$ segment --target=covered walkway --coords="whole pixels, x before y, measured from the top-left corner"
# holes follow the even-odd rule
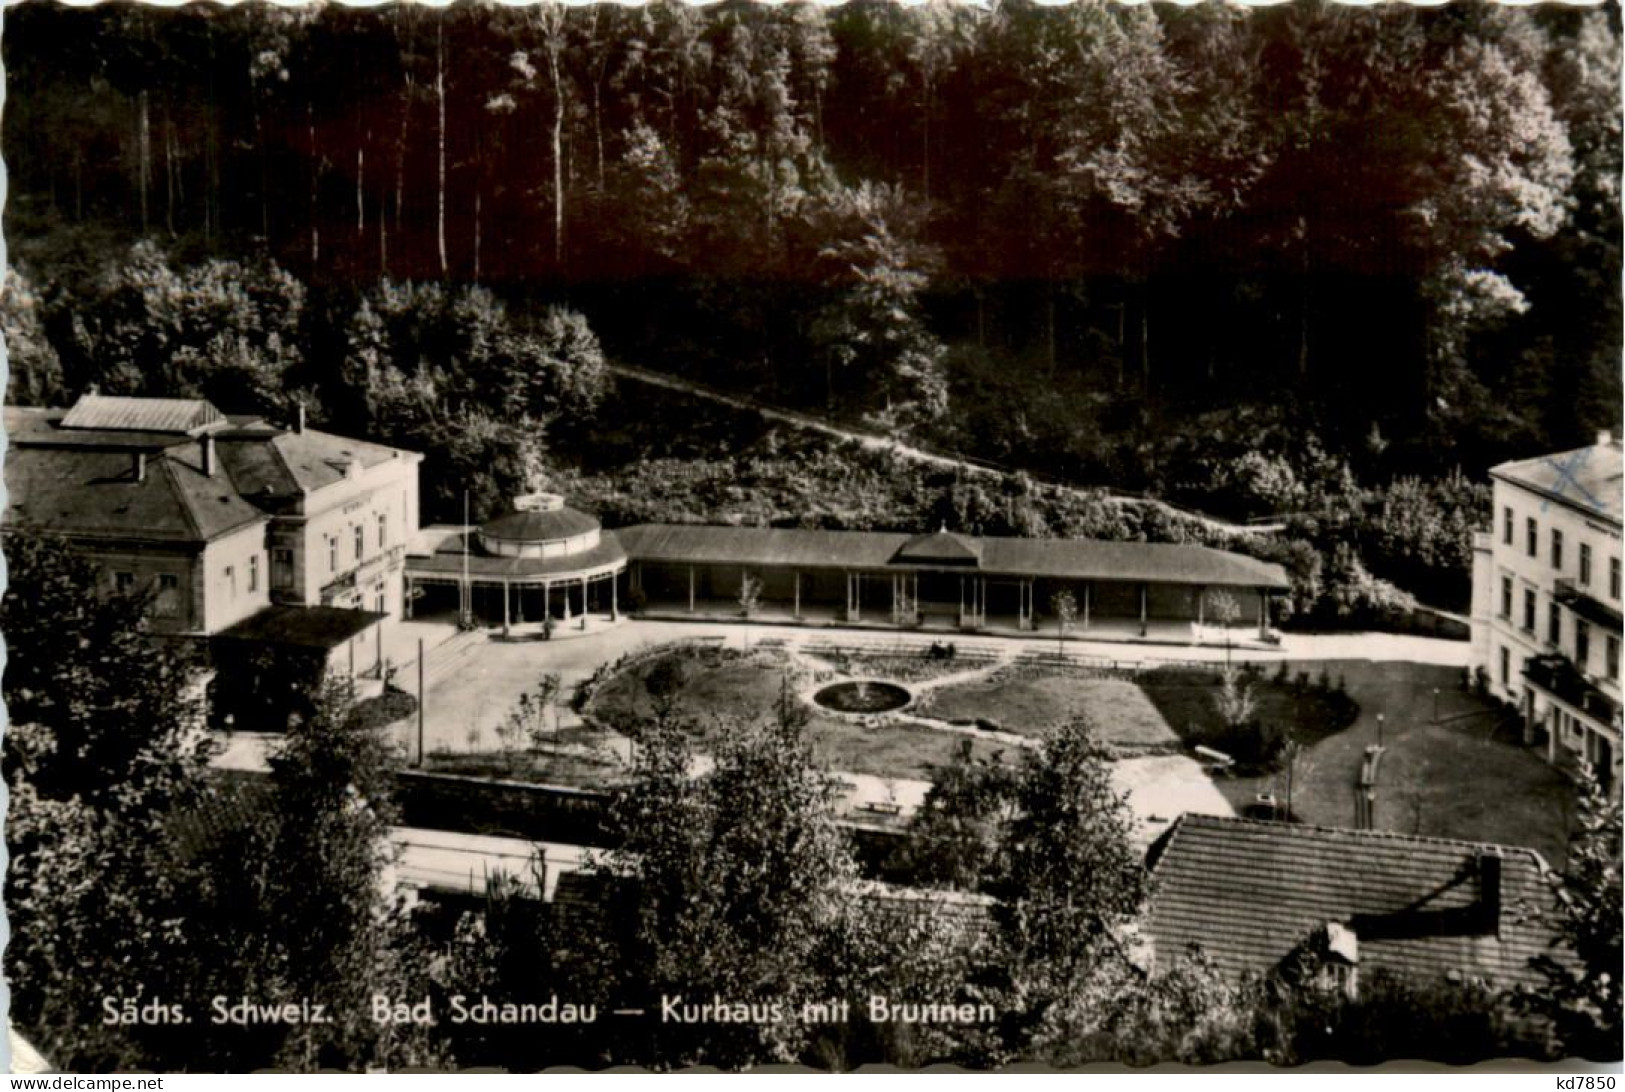
[[[1269,597],[1290,587],[1281,566],[1204,547],[1159,544],[971,537],[943,531],[929,535],[641,524],[618,532],[628,556],[629,598],[639,613],[652,617],[701,617],[1014,634],[1050,632],[1124,639],[1161,639],[1189,643],[1248,626],[1260,641],[1270,640]]]

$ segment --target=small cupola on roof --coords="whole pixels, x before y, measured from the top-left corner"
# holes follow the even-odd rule
[[[598,546],[601,539],[600,523],[591,516],[565,506],[563,496],[547,493],[536,493],[515,498],[513,512],[487,522],[477,530],[479,542],[487,553],[497,556],[523,558],[547,558],[564,557],[589,551]]]
[[[914,565],[979,567],[982,559],[980,542],[949,532],[944,525],[938,532],[919,535],[910,539],[899,548],[891,560],[895,564]]]

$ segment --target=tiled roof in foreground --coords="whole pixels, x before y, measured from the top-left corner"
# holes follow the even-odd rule
[[[1185,814],[1152,850],[1153,893],[1144,929],[1161,964],[1197,944],[1227,976],[1269,971],[1330,922],[1349,928],[1357,937],[1359,966],[1420,978],[1482,978],[1502,987],[1542,981],[1530,968],[1530,959],[1550,951],[1551,933],[1532,918],[1553,905],[1545,861],[1533,850],[1396,834]],[[1495,864],[1484,864],[1486,857],[1499,861],[1499,894],[1496,898]]]
[[[1279,565],[1207,547],[1156,543],[956,536],[980,557],[973,571],[996,576],[1133,581],[1200,586],[1222,586],[1287,590],[1290,583]],[[637,561],[877,570],[910,566],[897,555],[916,538],[898,533],[658,524],[643,524],[616,530],[630,558]]]

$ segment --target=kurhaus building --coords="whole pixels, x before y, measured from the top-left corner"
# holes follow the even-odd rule
[[[1023,633],[1057,629],[1057,592],[1069,592],[1073,607],[1072,630],[1104,636],[1190,641],[1243,625],[1263,639],[1269,635],[1271,597],[1290,588],[1281,566],[1203,546],[966,536],[947,531],[919,534],[685,525],[638,525],[609,531],[553,495],[520,498],[515,512],[477,527],[441,526],[424,529],[407,561],[407,581],[424,610],[455,608],[506,626],[593,613],[616,617],[623,609],[654,617],[736,618]]]
[[[107,589],[152,592],[152,630],[164,634],[324,650],[335,666],[353,674],[376,670],[382,658],[384,623],[401,614],[407,536],[418,526],[418,454],[306,428],[302,414],[287,428],[253,417],[227,416],[207,401],[86,395],[68,410],[6,407],[4,420],[10,445],[3,469],[9,495],[4,527],[61,536],[96,564]]]

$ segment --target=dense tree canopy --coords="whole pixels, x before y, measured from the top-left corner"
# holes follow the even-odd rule
[[[1363,10],[1311,0],[1266,10],[1008,2],[981,9],[942,1],[904,10],[878,1],[842,5],[508,9],[482,3],[447,9],[28,7],[7,22],[9,225],[18,260],[47,297],[73,280],[86,255],[151,236],[191,257],[266,264],[248,285],[289,270],[317,290],[382,278],[486,283],[525,309],[566,296],[618,355],[822,404],[848,375],[851,413],[954,432],[953,360],[990,359],[1034,403],[1057,381],[1078,387],[1059,445],[1084,461],[1098,426],[1089,396],[1148,430],[1180,421],[1179,405],[1294,394],[1300,418],[1344,448],[1379,424],[1401,466],[1459,449],[1475,461],[1534,446],[1566,446],[1618,417],[1619,33],[1612,10],[1513,10],[1485,4]],[[124,384],[188,386],[196,360],[220,367],[250,402],[297,357],[298,296],[270,312],[223,267],[215,306],[244,319],[225,339],[187,337],[187,316],[163,314],[164,281],[125,277],[122,305],[52,339],[96,356],[101,369],[164,347],[165,370]]]

